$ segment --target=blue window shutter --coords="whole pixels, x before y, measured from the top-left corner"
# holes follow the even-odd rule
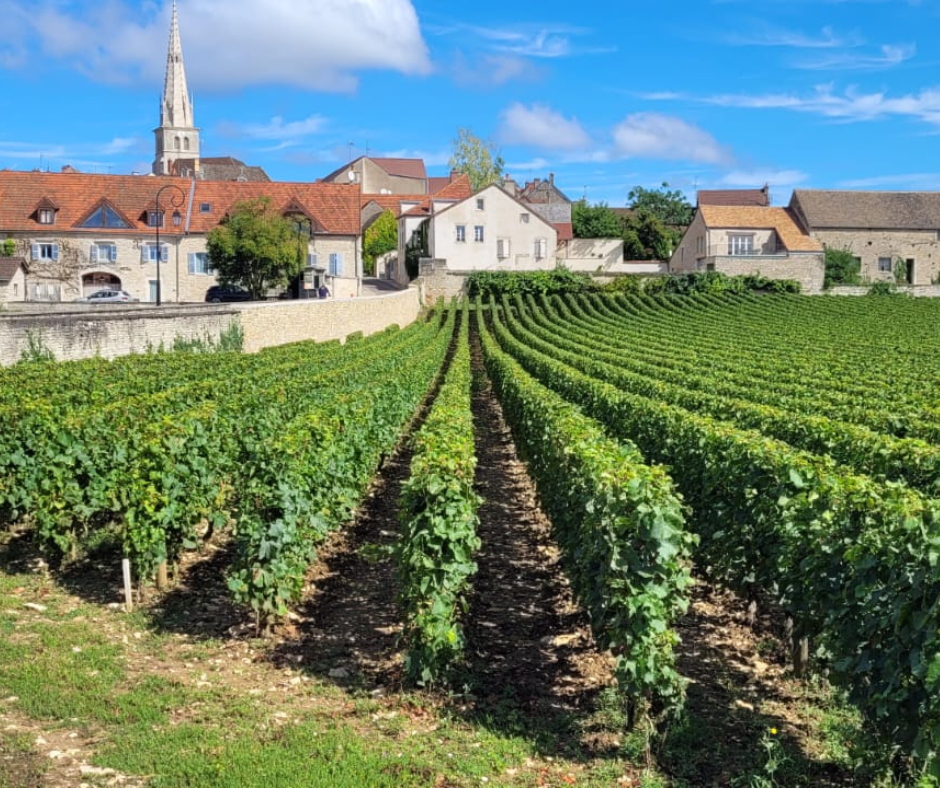
[[[150,257],[149,251],[150,247],[147,245],[141,246],[141,254],[140,258],[142,263],[149,261]]]
[[[59,259],[59,251],[58,244],[53,244],[52,247],[52,258],[54,261]]]
[[[167,262],[169,255],[169,247],[163,243],[160,250],[160,256],[161,262]]]
[[[343,257],[342,253],[337,253],[337,271],[336,276],[343,276]]]
[[[111,262],[117,262],[117,248],[116,244],[112,244],[109,248],[109,257]]]
[[[31,249],[31,257],[34,261],[40,259],[40,248],[39,244],[32,244]]]
[[[90,252],[89,256],[90,262],[94,263],[97,262],[98,256],[98,248],[96,244],[92,244],[90,248]]]
[[[190,274],[194,274],[196,271],[195,261],[196,257],[195,253],[188,253],[188,270]]]

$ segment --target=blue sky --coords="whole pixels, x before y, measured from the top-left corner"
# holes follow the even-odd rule
[[[430,174],[443,174],[459,127],[493,141],[518,182],[555,173],[556,183],[571,197],[623,206],[633,185],[655,187],[665,181],[694,199],[694,188],[770,187],[774,204],[785,204],[793,188],[940,189],[940,0],[606,0],[454,3],[431,0],[179,0],[178,8],[187,75],[205,156],[231,155],[262,167],[278,180],[315,180],[358,155],[424,157]],[[58,169],[66,163],[90,172],[149,172],[166,56],[171,3],[114,0],[0,0],[5,33],[0,41],[0,81],[4,108],[0,125],[0,167]]]

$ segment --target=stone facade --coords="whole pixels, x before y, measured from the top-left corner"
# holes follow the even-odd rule
[[[813,236],[829,248],[849,251],[861,261],[860,271],[862,278],[868,281],[895,281],[895,271],[898,259],[912,262],[907,264],[908,272],[907,283],[919,286],[931,285],[940,282],[940,230],[847,230],[819,229],[812,232]]]
[[[809,294],[821,292],[824,280],[825,266],[822,253],[801,253],[781,257],[759,256],[752,257],[740,256],[729,256],[712,258],[714,262],[709,264],[709,270],[715,270],[730,276],[745,275],[752,275],[779,280],[791,279],[799,282],[803,292]]]
[[[557,260],[559,265],[563,265],[573,271],[594,272],[600,272],[612,270],[620,270],[624,262],[623,247],[623,240],[617,238],[579,239],[560,243],[557,252]]]
[[[159,310],[146,305],[55,306],[21,305],[20,310],[0,312],[0,366],[15,363],[29,346],[30,339],[38,340],[61,361],[97,356],[111,358],[132,353],[141,353],[160,346],[171,347],[176,339],[216,339],[236,322],[243,328],[245,351],[253,352],[265,347],[296,341],[342,339],[354,332],[372,334],[394,323],[403,327],[417,319],[421,309],[419,289],[414,288],[377,297],[190,306],[163,306]]]

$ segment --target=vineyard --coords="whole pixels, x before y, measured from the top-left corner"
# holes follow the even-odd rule
[[[460,675],[475,646],[470,618],[481,538],[479,472],[471,407],[473,384],[491,386],[551,528],[563,573],[598,649],[610,656],[627,728],[680,711],[688,684],[676,656],[695,583],[730,589],[757,614],[782,622],[794,676],[823,676],[843,690],[905,779],[940,772],[940,327],[940,306],[924,298],[809,298],[793,295],[578,295],[516,295],[439,307],[409,327],[332,343],[287,345],[253,354],[162,354],[58,364],[33,363],[0,370],[0,524],[28,535],[54,569],[75,561],[94,544],[111,539],[130,566],[136,605],[159,599],[207,544],[225,543],[224,583],[230,600],[256,633],[277,633],[303,602],[320,548],[366,505],[386,459],[407,444],[410,460],[395,508],[395,543],[379,557],[395,566],[394,600],[402,618],[403,681],[433,689]],[[472,348],[483,364],[471,370]]]

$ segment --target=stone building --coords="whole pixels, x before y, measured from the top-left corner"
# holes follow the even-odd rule
[[[791,198],[790,209],[810,234],[826,247],[849,251],[859,260],[862,279],[869,281],[885,281],[922,286],[940,282],[940,192],[892,192],[795,189]]]

